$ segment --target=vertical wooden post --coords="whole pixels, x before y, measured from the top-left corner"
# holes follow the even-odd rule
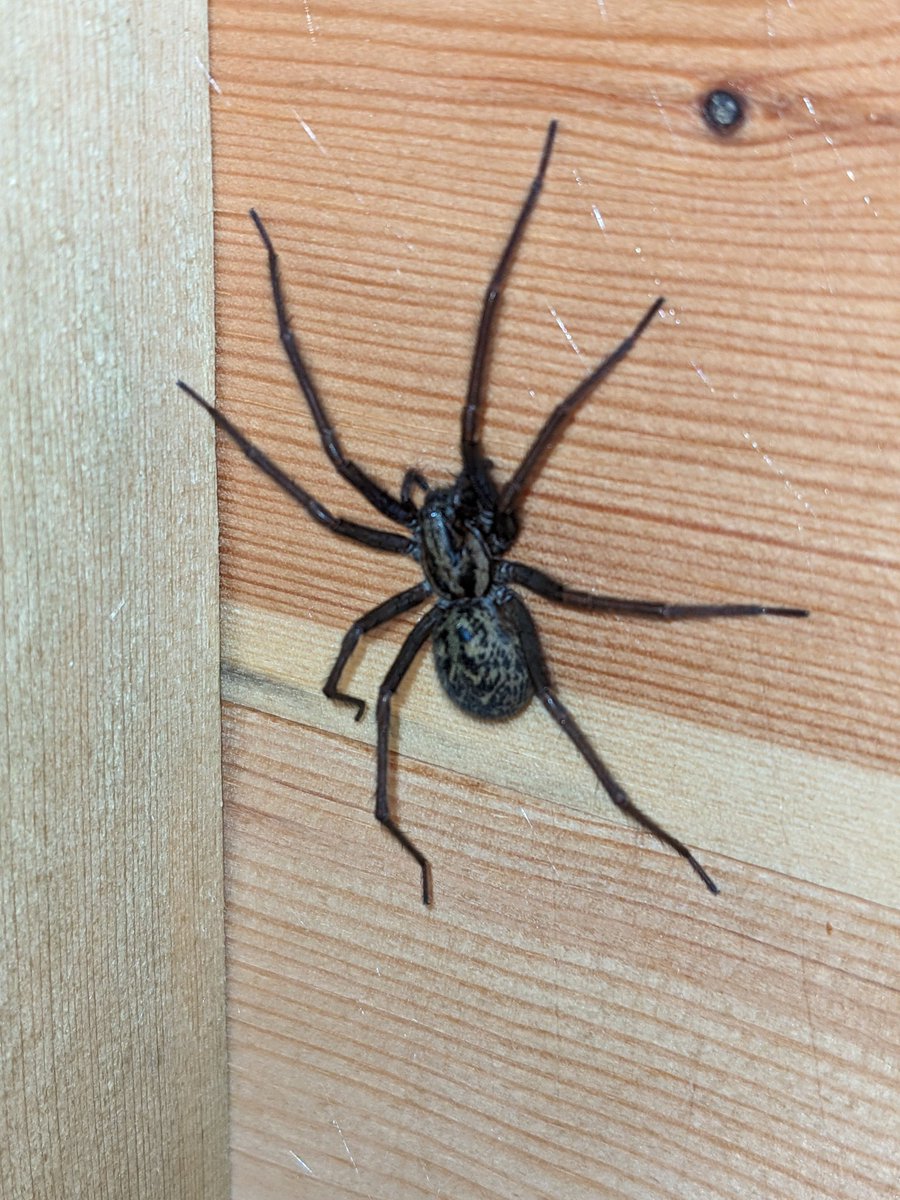
[[[39,6],[4,4],[3,130],[0,139],[3,185],[0,429],[0,529],[2,648],[0,663],[0,1114],[0,1192],[8,1200],[75,1197],[223,1197],[227,1190],[215,504],[212,432],[173,387],[176,374],[212,393],[212,235],[205,4],[173,0],[157,3],[55,0]]]

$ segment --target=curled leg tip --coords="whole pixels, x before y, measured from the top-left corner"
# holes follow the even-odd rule
[[[329,699],[338,703],[350,705],[355,707],[356,711],[354,715],[354,721],[359,722],[362,718],[366,709],[366,702],[362,699],[345,693],[341,693],[331,689],[327,684],[322,690],[325,696]]]

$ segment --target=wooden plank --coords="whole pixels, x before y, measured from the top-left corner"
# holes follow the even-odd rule
[[[0,879],[3,938],[0,1192],[5,1199],[108,1197],[210,1198],[227,1194],[216,531],[213,442],[173,387],[179,371],[208,388],[212,380],[212,223],[205,7],[199,4],[57,3],[4,8],[3,137],[0,142],[4,184],[0,514],[3,625]]]
[[[631,326],[655,294],[666,295],[665,313],[569,429],[528,496],[518,555],[581,586],[623,595],[809,605],[810,622],[752,621],[662,628],[533,605],[561,691],[635,798],[696,850],[723,890],[710,898],[680,861],[616,816],[562,734],[536,709],[508,726],[482,728],[450,710],[424,657],[401,696],[395,793],[403,825],[433,860],[437,903],[420,909],[415,866],[372,821],[373,713],[359,726],[320,696],[325,671],[352,619],[416,579],[415,566],[335,542],[225,445],[221,446],[227,813],[234,1182],[238,1196],[505,1197],[879,1197],[897,1192],[897,919],[898,437],[898,316],[897,21],[878,4],[621,6],[583,2],[372,6],[217,1],[213,8],[219,280],[220,394],[225,411],[332,509],[358,520],[372,515],[325,460],[277,340],[263,254],[245,210],[259,207],[277,244],[296,331],[349,454],[394,489],[410,464],[440,482],[456,471],[459,409],[481,294],[529,182],[549,116],[560,118],[560,139],[500,317],[484,439],[502,477],[517,463],[546,413]],[[727,82],[749,97],[748,119],[735,138],[718,140],[698,116],[701,95]],[[380,632],[350,666],[349,688],[370,700],[412,617]]]

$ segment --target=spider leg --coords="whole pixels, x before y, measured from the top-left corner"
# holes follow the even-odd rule
[[[644,616],[669,621],[676,620],[769,615],[769,616],[801,618],[810,616],[807,609],[744,604],[699,605],[671,604],[653,600],[630,599],[601,595],[570,588],[540,570],[516,561],[504,560],[497,565],[495,577],[499,582],[516,583],[546,598],[567,606],[581,609]]]
[[[478,489],[480,483],[485,489],[484,466],[478,430],[478,420],[483,391],[484,378],[494,319],[513,258],[528,219],[535,206],[544,180],[557,128],[557,121],[549,122],[539,165],[530,188],[508,240],[484,294],[483,305],[470,372],[466,401],[462,414],[461,439],[461,451],[464,467]],[[482,500],[490,500],[491,496],[483,496]]]
[[[663,303],[663,297],[657,297],[632,331],[550,414],[519,466],[501,490],[499,500],[499,511],[508,511],[515,506],[518,495],[537,465],[544,452],[551,446],[560,426],[571,417],[579,405],[589,396],[592,391],[631,350]]]
[[[422,891],[423,903],[429,906],[432,902],[431,870],[429,861],[399,826],[392,814],[388,791],[389,736],[392,698],[418,652],[429,638],[443,611],[435,605],[419,621],[407,636],[394,662],[380,686],[377,704],[377,762],[375,816],[418,863],[422,873]]]
[[[271,288],[276,310],[280,338],[300,388],[306,400],[320,436],[323,448],[340,475],[359,491],[381,514],[402,525],[409,525],[415,516],[412,507],[399,501],[378,485],[371,477],[345,456],[336,433],[327,416],[317,392],[303,361],[291,326],[281,285],[277,253],[263,222],[255,210],[251,209],[249,214],[267,251]]]
[[[339,535],[374,548],[394,553],[408,554],[413,550],[413,544],[411,540],[403,536],[336,517],[276,465],[253,443],[242,434],[229,420],[187,384],[179,380],[176,385],[208,412],[215,422],[236,444],[247,458],[273,479],[279,487],[294,499],[317,521]]]
[[[355,721],[361,720],[365,710],[365,703],[362,699],[337,690],[340,676],[362,635],[419,604],[431,594],[431,588],[426,580],[417,585],[390,598],[358,619],[344,635],[339,652],[323,689],[324,694],[330,699],[357,706]]]
[[[688,848],[645,813],[633,802],[594,749],[584,733],[554,691],[535,625],[526,605],[514,592],[510,592],[513,612],[536,694],[549,713],[570,739],[591,768],[611,800],[623,812],[652,833],[686,860],[714,895],[720,890]]]

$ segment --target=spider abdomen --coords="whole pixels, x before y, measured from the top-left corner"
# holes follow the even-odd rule
[[[455,602],[447,606],[433,633],[433,656],[438,678],[451,700],[464,711],[481,718],[496,719],[511,717],[523,709],[531,699],[534,690],[525,655],[512,613],[508,606],[508,593],[494,588],[489,595]]]

